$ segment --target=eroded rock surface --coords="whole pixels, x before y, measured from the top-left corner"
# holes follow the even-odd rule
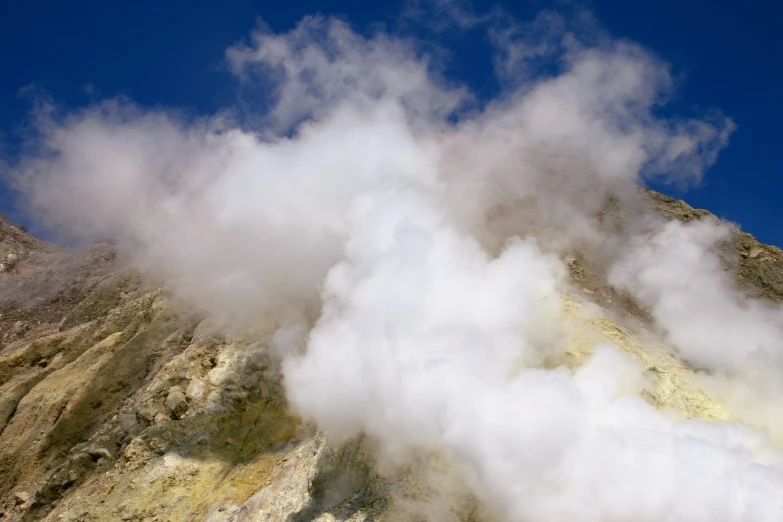
[[[287,411],[276,361],[270,356],[269,343],[273,325],[255,339],[235,339],[216,333],[209,323],[176,307],[164,289],[144,286],[139,275],[118,265],[112,244],[96,244],[80,251],[45,244],[14,227],[3,217],[0,221],[0,259],[6,260],[0,278],[0,520],[103,521],[344,521],[428,519],[427,500],[441,493],[427,486],[427,470],[438,467],[438,456],[428,456],[417,468],[391,474],[375,469],[368,441],[355,440],[336,448]],[[622,324],[624,315],[631,325],[650,320],[648,314],[627,296],[609,287],[584,259],[576,255],[566,261],[581,296],[565,296],[570,339],[570,364],[579,365],[598,341],[611,342],[645,364],[656,383],[647,400],[659,408],[678,410],[688,417],[723,418],[726,413],[695,385],[689,368],[656,340]],[[724,250],[728,269],[733,270],[741,287],[754,296],[783,302],[783,252],[740,232]],[[649,202],[667,217],[688,221],[706,213],[656,193],[648,193]],[[491,520],[465,491],[459,492],[466,500],[452,512],[437,514],[438,520]],[[596,316],[594,304],[613,313]]]

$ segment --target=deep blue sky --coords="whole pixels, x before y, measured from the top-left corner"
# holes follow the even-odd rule
[[[402,9],[403,0],[291,0],[280,2],[238,0],[28,1],[0,0],[0,144],[5,144],[5,156],[30,106],[18,90],[32,83],[66,105],[84,105],[92,98],[84,87],[91,84],[95,98],[125,94],[140,104],[182,107],[198,113],[208,113],[235,102],[238,87],[226,73],[222,61],[225,48],[248,36],[260,16],[275,30],[288,30],[304,15],[318,13],[343,15],[360,30],[375,22],[394,24]],[[739,125],[715,167],[708,171],[702,186],[685,194],[668,189],[663,190],[738,223],[763,241],[783,246],[783,213],[780,209],[783,192],[783,155],[778,149],[783,143],[783,2],[774,0],[742,2],[723,0],[596,0],[586,4],[612,36],[631,38],[670,62],[681,84],[674,104],[685,111],[718,108]],[[486,95],[491,67],[479,41],[454,41],[459,58],[452,73]],[[498,1],[525,19],[550,2]],[[0,210],[10,212],[13,203],[7,191],[0,185]],[[489,3],[476,0],[474,5],[483,10]]]

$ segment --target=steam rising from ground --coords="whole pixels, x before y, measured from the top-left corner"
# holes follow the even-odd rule
[[[659,412],[637,397],[646,384],[643,368],[613,347],[603,344],[578,372],[553,367],[566,348],[558,314],[568,284],[560,257],[578,248],[604,265],[613,284],[631,290],[651,311],[685,358],[740,390],[755,367],[766,374],[747,392],[762,405],[744,420],[780,434],[764,417],[779,400],[779,369],[759,361],[781,362],[782,312],[741,296],[727,279],[711,249],[729,230],[718,223],[667,224],[644,213],[636,189],[645,177],[662,176],[681,184],[698,180],[726,143],[734,125],[723,117],[706,120],[665,119],[657,115],[673,84],[667,67],[632,43],[567,31],[568,21],[550,12],[523,26],[497,10],[490,16],[473,15],[440,2],[460,27],[486,25],[497,48],[496,64],[507,91],[480,107],[468,88],[445,79],[439,59],[422,54],[420,42],[382,33],[365,38],[333,18],[305,18],[288,34],[259,29],[249,46],[229,48],[227,58],[244,83],[275,87],[269,110],[236,124],[230,113],[191,122],[167,112],[145,111],[123,100],[108,100],[58,119],[45,113],[39,118],[40,153],[26,158],[13,171],[37,216],[70,237],[113,236],[132,250],[140,268],[165,274],[176,293],[230,327],[249,331],[270,315],[282,324],[276,336],[291,406],[337,441],[364,431],[378,440],[386,457],[403,463],[419,450],[442,452],[464,473],[475,494],[502,520],[660,521],[774,520],[783,516],[783,459],[764,436],[741,425],[690,420]],[[622,201],[624,226],[597,218],[609,195]],[[529,75],[531,61],[548,60],[552,74]]]

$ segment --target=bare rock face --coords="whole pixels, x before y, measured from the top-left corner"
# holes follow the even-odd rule
[[[0,520],[95,521],[323,521],[417,520],[423,515],[405,510],[434,494],[422,479],[423,470],[412,469],[389,477],[375,470],[368,441],[354,440],[338,448],[287,411],[276,364],[267,348],[273,329],[254,339],[234,339],[216,334],[200,319],[175,308],[164,289],[144,287],[138,273],[119,267],[112,244],[96,244],[78,251],[44,243],[15,228],[3,216],[0,227],[0,337]],[[595,341],[611,342],[655,371],[656,386],[647,399],[659,408],[679,410],[688,417],[723,418],[725,412],[694,384],[691,371],[667,351],[646,349],[645,342],[617,322],[583,313],[590,301],[603,307],[618,306],[630,317],[645,319],[647,313],[626,296],[608,287],[579,255],[567,260],[573,280],[586,289],[583,297],[566,296],[565,312],[572,326],[569,357],[574,365],[584,360]],[[725,252],[740,285],[752,295],[783,302],[783,252],[740,232]],[[686,220],[705,214],[679,201],[649,192],[647,198],[667,218]],[[466,492],[464,504],[442,520],[491,520]],[[436,459],[423,465],[438,466]],[[396,500],[406,498],[405,507]]]
[[[119,274],[114,279],[106,280],[107,276],[117,271],[115,247],[107,243],[97,243],[80,250],[63,248],[39,240],[11,225],[5,217],[0,214],[0,260],[4,260],[0,276],[0,348],[5,354],[24,345],[31,340],[58,330],[58,326],[68,327],[91,319],[90,314],[97,316],[116,306],[124,285],[130,288],[139,283],[130,272]],[[94,291],[99,282],[103,282],[103,291]],[[84,300],[91,293],[90,301]]]
[[[267,355],[266,339],[228,339],[215,336],[207,325],[173,308],[163,289],[142,287],[138,274],[118,267],[112,245],[98,243],[83,250],[66,249],[34,239],[4,220],[0,224],[0,254],[18,256],[18,261],[0,274],[0,471],[0,520],[208,520],[251,519],[245,503],[267,510],[264,520],[279,520],[299,511],[314,514],[318,506],[334,507],[322,500],[330,478],[358,467],[360,476],[346,491],[347,496],[367,486],[369,468],[359,451],[339,453],[287,411],[274,365]]]
[[[749,295],[753,297],[779,302],[783,301],[783,250],[777,247],[760,243],[753,235],[738,230],[730,243],[723,245],[721,252],[726,269],[734,273],[738,285]],[[712,214],[705,210],[694,209],[684,202],[647,189],[646,196],[652,204],[653,208],[666,217],[686,222]]]

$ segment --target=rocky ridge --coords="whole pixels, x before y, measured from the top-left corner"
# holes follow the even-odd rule
[[[447,492],[429,487],[426,474],[442,464],[437,455],[425,456],[416,468],[389,473],[373,464],[371,441],[356,439],[338,448],[287,411],[277,365],[268,348],[274,324],[254,339],[231,338],[212,327],[208,320],[181,311],[162,287],[146,286],[138,274],[121,266],[113,245],[101,242],[82,250],[62,248],[35,239],[1,217],[0,226],[0,446],[0,520],[95,521],[347,521],[432,519],[427,512],[441,494],[465,499],[436,515],[439,521],[490,521],[489,517],[457,483]],[[583,362],[597,341],[611,342],[645,364],[654,375],[655,387],[646,399],[660,408],[678,410],[688,417],[723,418],[726,412],[695,385],[692,371],[674,355],[623,317],[644,319],[646,311],[601,281],[585,260],[576,255],[566,259],[577,292],[565,297],[571,364]],[[748,295],[783,302],[783,252],[739,231],[723,251],[727,266]],[[671,219],[690,220],[709,214],[650,190],[646,199],[657,211]],[[615,312],[596,315],[594,303]]]

